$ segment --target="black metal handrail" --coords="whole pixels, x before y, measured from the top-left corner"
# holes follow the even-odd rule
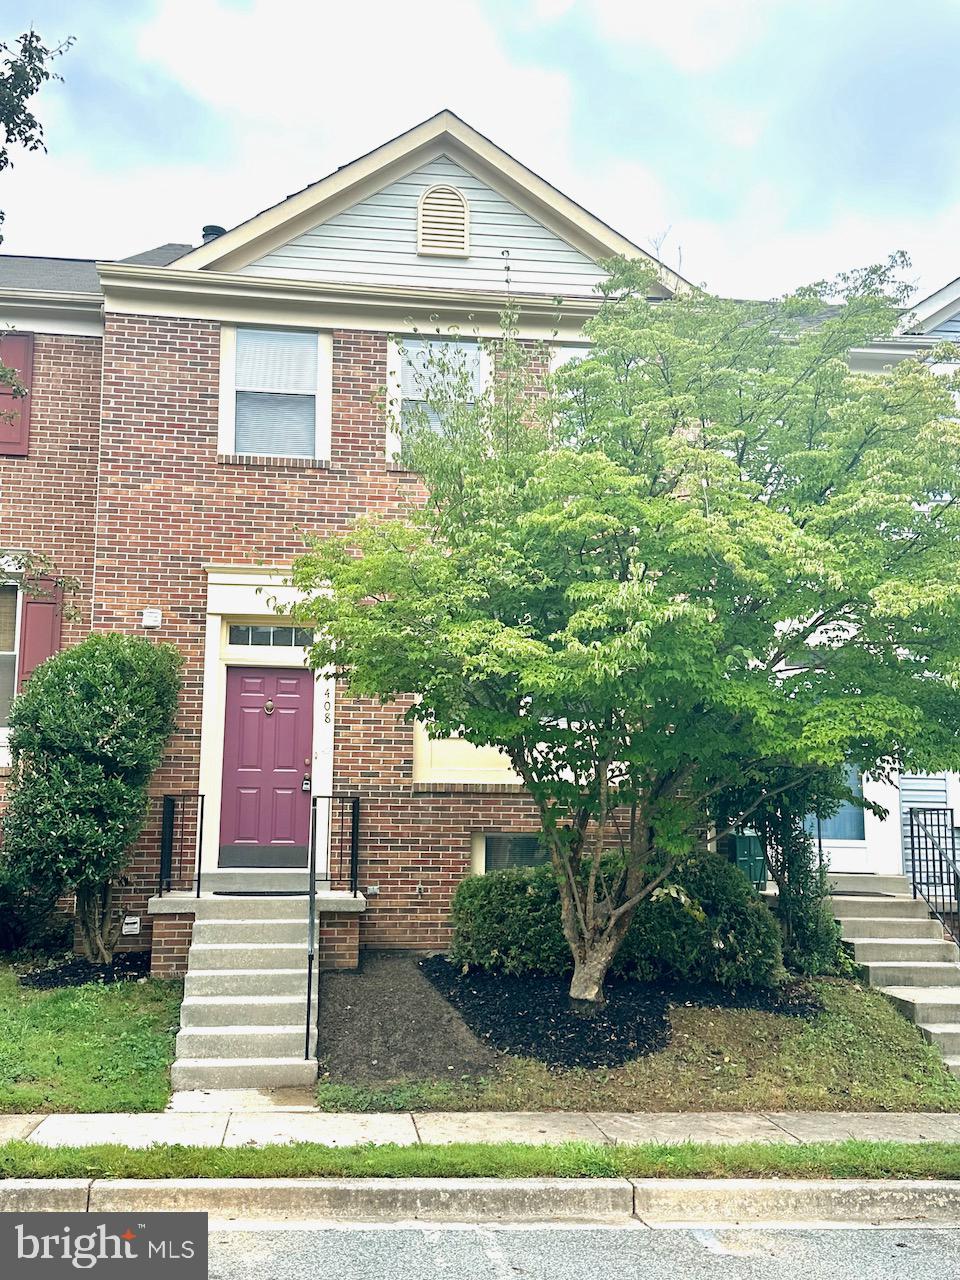
[[[910,807],[910,841],[912,889],[914,898],[921,897],[954,940],[960,943],[960,868],[957,863],[953,808],[916,808]]]
[[[200,892],[203,834],[204,794],[196,792],[165,793],[161,798],[158,897],[171,892],[176,884],[181,890],[188,882],[199,898]],[[193,865],[189,875],[184,876],[184,857],[190,843],[186,833],[193,826]],[[173,869],[176,854],[176,875]]]
[[[346,882],[353,897],[359,894],[359,853],[360,797],[355,794],[314,795],[311,804],[308,867],[308,911],[307,978],[305,1034],[305,1060],[309,1060],[317,1050],[319,1028],[312,1020],[313,986],[317,931],[316,890],[319,846],[318,833],[318,808],[322,806],[326,819],[323,832],[324,850],[324,878],[332,889]],[[311,1052],[311,1032],[313,1032],[314,1048]]]

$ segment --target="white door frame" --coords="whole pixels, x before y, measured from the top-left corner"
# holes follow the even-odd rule
[[[305,649],[297,648],[229,645],[228,636],[229,623],[251,623],[283,625],[284,619],[276,614],[274,604],[291,604],[299,595],[285,583],[289,571],[258,567],[209,566],[205,633],[200,748],[199,791],[204,797],[204,816],[202,834],[202,873],[217,868],[219,853],[227,672],[228,666],[304,669]],[[317,676],[314,691],[311,796],[332,794],[335,697],[335,683],[331,677]],[[318,853],[322,857],[327,842],[320,837]]]

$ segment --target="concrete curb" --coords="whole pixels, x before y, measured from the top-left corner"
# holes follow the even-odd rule
[[[960,1217],[960,1181],[926,1180],[648,1179],[644,1180],[608,1179],[383,1178],[379,1179],[174,1179],[152,1180],[12,1179],[0,1182],[0,1211],[201,1211],[215,1219],[410,1222],[555,1222],[636,1223],[652,1227],[751,1224],[955,1225]]]
[[[83,1212],[88,1208],[89,1192],[91,1181],[87,1179],[9,1179],[0,1181],[0,1211],[21,1213],[46,1211]]]
[[[627,1179],[555,1179],[442,1178],[346,1179],[222,1179],[93,1181],[88,1205],[91,1211],[161,1210],[204,1211],[217,1218],[282,1218],[354,1221],[407,1221],[421,1219],[436,1221],[575,1221],[626,1222],[633,1216],[634,1189]]]
[[[775,1179],[656,1179],[634,1180],[634,1215],[649,1226],[671,1226],[755,1224],[769,1225],[807,1223],[956,1225],[960,1217],[960,1181],[938,1180],[793,1180]]]

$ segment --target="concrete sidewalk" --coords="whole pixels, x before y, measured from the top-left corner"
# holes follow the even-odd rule
[[[367,1143],[398,1145],[514,1142],[540,1145],[576,1141],[610,1145],[628,1143],[769,1143],[834,1142],[853,1139],[915,1143],[960,1142],[960,1115],[935,1113],[556,1113],[327,1113],[305,1109],[273,1110],[172,1111],[142,1114],[20,1115],[0,1116],[0,1142],[20,1138],[49,1148],[109,1143],[142,1148],[156,1143],[216,1147],[258,1147],[274,1143],[313,1142],[335,1147]]]

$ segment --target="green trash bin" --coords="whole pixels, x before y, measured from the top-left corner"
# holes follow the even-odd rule
[[[762,847],[759,837],[750,831],[734,836],[734,860],[736,864],[755,887],[759,890],[766,888],[767,878],[767,870]]]

